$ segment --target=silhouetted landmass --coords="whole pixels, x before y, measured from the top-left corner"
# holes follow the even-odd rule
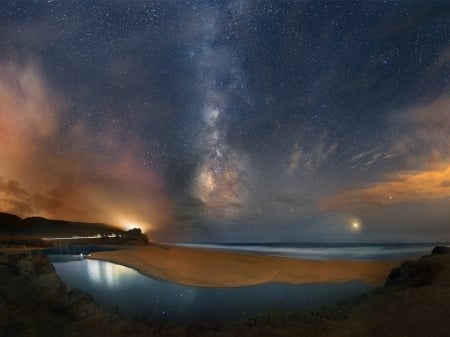
[[[30,247],[51,248],[53,253],[71,254],[75,252],[87,254],[93,251],[104,250],[98,247],[106,245],[118,245],[139,246],[148,244],[148,239],[146,235],[142,233],[140,229],[136,228],[126,231],[110,225],[101,223],[89,223],[47,219],[42,217],[33,217],[22,219],[16,215],[5,213],[0,213],[0,246],[7,247]],[[62,239],[60,238],[70,238],[70,240]]]
[[[123,232],[121,229],[114,226],[102,223],[96,223],[74,222],[69,221],[48,219],[41,217],[33,217],[21,219],[20,217],[7,213],[0,213],[0,235],[34,237],[68,237],[76,235],[83,236],[91,236],[99,234],[104,235],[114,233],[118,234]]]
[[[15,215],[7,213],[0,213],[0,246],[7,247],[30,247],[51,248],[53,253],[58,253],[58,249],[63,253],[67,254],[73,251],[82,252],[86,254],[94,251],[98,251],[98,246],[111,245],[115,245],[140,246],[148,244],[148,238],[139,228],[135,228],[125,231],[113,226],[101,223],[96,223],[78,222],[59,220],[53,220],[40,217],[34,217],[22,219]],[[55,238],[70,238],[70,240],[62,239],[52,240]]]
[[[7,213],[0,212],[0,235],[12,235],[16,234],[21,233],[24,231],[24,226],[25,226],[21,218],[15,215]]]

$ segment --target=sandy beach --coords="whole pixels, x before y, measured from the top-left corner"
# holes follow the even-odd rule
[[[112,262],[132,268],[145,275],[185,285],[203,287],[236,287],[270,283],[302,284],[313,283],[343,283],[351,281],[359,281],[374,286],[382,285],[391,269],[399,265],[399,261],[359,261],[331,260],[327,261],[307,260],[242,253],[228,252],[206,249],[154,244],[148,246],[128,248],[114,251],[97,252],[92,254],[88,258]]]

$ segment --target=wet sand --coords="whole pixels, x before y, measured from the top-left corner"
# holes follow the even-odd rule
[[[353,281],[358,281],[374,286],[382,285],[390,271],[401,263],[397,261],[383,261],[309,260],[220,251],[216,250],[155,244],[147,246],[128,248],[114,251],[96,252],[91,254],[88,258],[112,262],[132,268],[147,276],[190,286],[207,287],[236,287],[270,283],[302,284],[313,283],[343,283]]]

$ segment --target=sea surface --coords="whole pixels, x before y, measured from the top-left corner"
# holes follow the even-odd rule
[[[219,323],[249,317],[253,315],[273,311],[299,311],[337,303],[368,292],[372,288],[359,282],[350,282],[343,284],[313,284],[301,285],[269,284],[232,288],[207,288],[186,286],[147,277],[130,268],[108,262],[85,259],[76,255],[48,255],[60,277],[67,286],[80,289],[92,295],[94,300],[120,312],[138,318],[144,318],[151,321],[184,324],[209,321]],[[326,259],[377,260],[414,258],[430,253],[435,244],[389,245],[379,245],[281,244],[182,244],[182,246],[195,247],[280,256],[321,260]]]
[[[184,243],[175,245],[181,246],[237,252],[243,252],[266,255],[317,260],[401,260],[420,257],[424,255],[430,254],[433,248],[438,245],[448,245],[448,243],[404,243],[356,244],[334,243],[234,243],[222,243],[218,244],[214,243]]]

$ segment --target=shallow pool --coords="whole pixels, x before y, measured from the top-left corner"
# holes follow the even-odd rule
[[[144,318],[157,322],[193,323],[199,321],[222,322],[242,318],[269,311],[297,311],[334,303],[359,295],[372,289],[368,286],[357,282],[352,282],[338,285],[330,284],[293,285],[277,284],[270,284],[233,288],[205,288],[185,286],[146,277],[134,270],[123,266],[108,262],[87,259],[75,260],[58,256],[49,256],[55,267],[57,273],[66,285],[73,288],[78,288],[92,295],[97,302],[116,309],[120,312],[139,318]]]

